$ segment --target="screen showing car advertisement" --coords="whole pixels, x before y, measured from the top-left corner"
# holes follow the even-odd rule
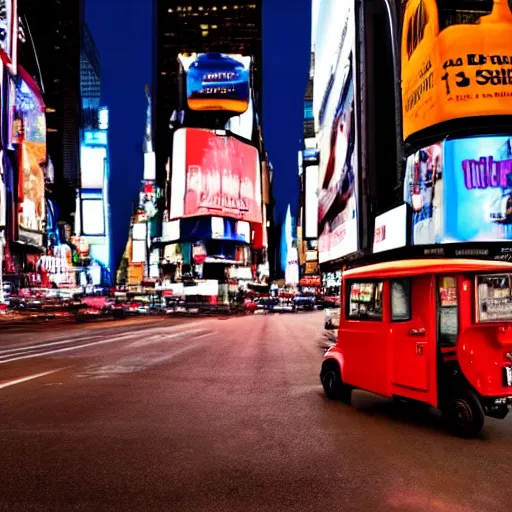
[[[248,222],[262,223],[261,170],[258,150],[253,146],[243,143],[234,137],[217,135],[214,131],[202,129],[183,128],[175,132],[174,136],[170,218],[174,219],[186,217],[205,216],[229,217]]]
[[[331,85],[326,94],[320,116],[319,147],[320,151],[319,164],[318,221],[318,238],[320,263],[340,258],[358,250],[357,185],[358,166],[357,149],[357,131],[355,107],[355,61],[354,57],[355,34],[354,10],[351,6],[346,14],[348,19]]]
[[[401,52],[402,106],[404,139],[422,130],[443,122],[468,117],[499,115],[512,115],[512,39],[510,35],[512,28],[512,15],[509,4],[511,0],[492,0],[473,2],[449,2],[438,0],[408,0],[403,7]]]
[[[14,140],[18,143],[19,159],[18,200],[18,226],[22,238],[22,230],[26,230],[39,233],[43,231],[43,223],[45,218],[44,167],[47,158],[46,149],[46,129],[45,108],[39,92],[32,89],[24,80],[20,80],[16,93],[15,123],[19,130]]]
[[[187,101],[189,108],[194,111],[223,111],[241,114],[248,109],[250,94],[250,74],[251,58],[239,55],[216,53],[205,53],[188,57],[180,55],[180,60],[187,74],[186,79]]]
[[[411,206],[413,211],[412,230],[412,244],[417,245],[463,242],[483,242],[512,240],[512,136],[496,136],[492,137],[475,137],[445,141],[420,151],[408,158],[405,185],[405,199]]]

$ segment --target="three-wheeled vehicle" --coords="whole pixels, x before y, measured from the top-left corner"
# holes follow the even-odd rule
[[[462,259],[426,259],[397,261],[374,264],[348,270],[343,273],[342,302],[337,344],[325,353],[321,371],[321,381],[328,397],[350,404],[352,390],[361,389],[394,399],[421,402],[440,409],[451,431],[464,437],[476,436],[483,427],[485,415],[501,419],[506,417],[512,402],[512,263]]]

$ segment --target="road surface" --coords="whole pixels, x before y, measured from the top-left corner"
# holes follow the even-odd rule
[[[489,419],[480,439],[463,441],[444,432],[438,415],[395,408],[389,401],[361,392],[354,393],[354,408],[326,400],[320,387],[319,372],[324,337],[322,312],[221,319],[138,321],[52,328],[46,326],[0,333],[0,511],[37,511],[371,511],[508,512],[512,442],[512,417],[502,421]]]

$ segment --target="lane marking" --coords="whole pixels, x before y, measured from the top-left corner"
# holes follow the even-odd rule
[[[165,341],[180,337],[187,334],[200,333],[204,333],[206,329],[191,329],[193,330],[184,331],[167,335],[163,333],[156,333],[152,336],[148,338],[141,340],[135,340],[128,345],[131,347],[139,347],[147,345],[152,344],[156,341],[166,342]],[[192,336],[192,339],[196,339],[196,336]],[[207,334],[211,334],[211,331],[208,331]]]
[[[88,369],[76,375],[76,378],[82,379],[86,378],[101,379],[105,379],[115,377],[121,375],[125,375],[133,373],[139,373],[150,370],[155,366],[165,363],[184,353],[194,350],[202,346],[201,342],[186,346],[171,353],[166,355],[148,360],[142,365],[130,365],[131,361],[121,361],[114,365],[101,366]]]
[[[32,345],[24,345],[16,347],[12,345],[4,349],[0,350],[0,356],[2,355],[20,351],[24,351],[35,350],[41,348],[69,343],[71,343],[77,339],[77,337],[70,337],[72,338],[61,339],[56,341],[48,342]],[[149,333],[155,331],[173,331],[180,328],[184,325],[190,325],[190,327],[197,327],[201,323],[196,323],[193,325],[187,324],[164,327],[160,326],[151,328],[144,331],[144,332]],[[79,341],[87,341],[105,337],[108,333],[105,334],[97,333],[91,336],[81,337],[78,338]],[[117,337],[124,336],[131,336],[135,334],[140,334],[140,330],[135,331],[131,331],[117,334]]]
[[[192,339],[196,340],[199,339],[212,335],[218,333],[215,331],[211,331],[204,334],[198,336],[194,336]]]
[[[61,368],[52,370],[32,375],[15,379],[10,380],[2,383],[0,383],[0,389],[2,389],[36,379],[53,374],[60,371],[64,370],[66,368]]]
[[[105,340],[97,341],[59,349],[44,352],[40,352],[31,354],[27,354],[26,351],[20,351],[20,354],[25,354],[5,359],[0,360],[0,364],[4,364],[17,361],[36,358],[60,353],[76,350],[93,346],[100,345],[117,342],[127,337],[127,335],[125,334],[118,337]],[[177,334],[182,334],[186,335],[192,332],[202,331],[202,329],[195,329],[191,331],[185,331]],[[137,333],[133,333],[130,335],[137,335]]]

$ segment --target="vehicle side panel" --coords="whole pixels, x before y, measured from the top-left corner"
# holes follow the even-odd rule
[[[367,390],[388,397],[390,392],[389,381],[389,283],[384,281],[383,296],[383,320],[356,320],[348,319],[346,303],[347,297],[347,284],[344,280],[343,287],[342,308],[338,338],[338,345],[344,357],[343,376],[344,382],[354,387]]]

